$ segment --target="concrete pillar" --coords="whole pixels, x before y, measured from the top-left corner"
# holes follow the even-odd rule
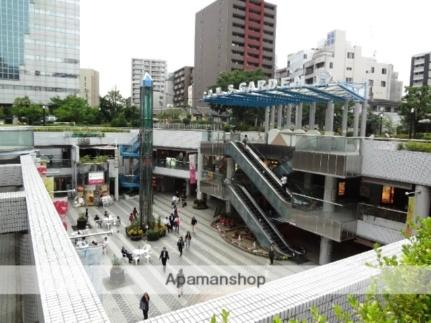
[[[416,185],[415,191],[416,191],[415,215],[415,219],[427,217],[430,213],[430,191],[428,187],[420,185]]]
[[[325,134],[330,135],[332,135],[334,131],[333,127],[334,121],[334,105],[333,101],[329,101],[327,105],[325,117]]]
[[[268,105],[265,110],[265,119],[264,123],[265,135],[265,143],[268,143],[268,134],[269,130],[270,116],[270,108]]]
[[[286,112],[286,128],[290,129],[289,128],[291,127],[292,111],[292,104],[288,104]]]
[[[197,174],[197,199],[202,199],[201,184],[202,177],[203,163],[203,156],[201,152],[200,148],[198,149]]]
[[[270,129],[274,129],[275,127],[275,112],[276,106],[272,106],[271,109],[270,124]]]
[[[348,121],[348,117],[349,103],[350,102],[346,101],[343,107],[342,120],[342,136],[347,136]]]
[[[309,128],[310,130],[314,130],[315,126],[315,122],[316,106],[316,102],[312,102],[310,106],[309,117]]]
[[[367,104],[365,101],[362,105],[361,122],[360,135],[361,137],[365,137],[366,135],[366,129],[367,115],[368,109]]]
[[[354,109],[354,113],[353,130],[353,136],[356,137],[359,135],[359,123],[360,111],[361,107],[360,103],[355,103]]]
[[[323,237],[321,237],[320,246],[319,261],[319,265],[324,265],[330,263],[331,259],[332,247],[332,242],[330,239]]]
[[[115,201],[118,201],[119,199],[119,175],[118,168],[116,168],[115,173],[115,179],[114,186],[115,184],[114,193],[114,197]]]
[[[283,109],[284,108],[281,104],[280,106],[278,106],[277,124],[277,128],[280,129],[282,129],[282,125]]]
[[[335,201],[336,193],[336,184],[337,182],[335,177],[327,176],[325,176],[324,187],[324,201],[333,202]],[[323,211],[326,212],[333,212],[334,210],[334,206],[333,204],[324,202],[323,207]]]
[[[303,107],[302,103],[298,105],[296,105],[295,124],[295,129],[302,129],[302,111]]]
[[[234,175],[234,172],[235,166],[234,162],[232,158],[226,158],[226,179],[227,179],[229,183]],[[232,210],[230,201],[227,198],[226,202],[225,207],[226,205],[226,211],[229,215],[230,214]]]

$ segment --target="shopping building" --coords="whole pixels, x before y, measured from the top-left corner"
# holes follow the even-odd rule
[[[273,76],[275,65],[275,41],[276,19],[276,6],[262,0],[217,0],[196,14],[195,25],[194,84],[194,92],[198,98],[210,87],[215,85],[218,75],[222,72],[237,70],[253,70],[259,68],[269,77]],[[194,107],[203,103],[194,100]]]
[[[11,105],[17,97],[28,96],[32,102],[46,104],[53,97],[63,97],[79,94],[80,42],[79,0],[61,1],[50,0],[46,1],[37,0],[33,1],[25,0],[4,0],[0,4],[0,105]]]

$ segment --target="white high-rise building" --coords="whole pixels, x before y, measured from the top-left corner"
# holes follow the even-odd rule
[[[304,83],[304,64],[311,59],[314,52],[311,48],[310,50],[302,50],[296,53],[288,55],[287,66],[287,77],[289,77],[290,83],[294,83],[299,85]]]
[[[0,5],[0,105],[11,105],[17,97],[29,96],[30,100],[36,103],[46,104],[52,98],[57,96],[63,98],[70,95],[78,95],[80,88],[79,82],[80,56],[80,21],[79,0],[58,1],[54,0],[1,0]]]
[[[166,103],[165,98],[165,90],[167,75],[167,64],[165,60],[145,59],[140,59],[132,58],[132,78],[131,83],[132,92],[131,96],[132,100],[132,105],[139,106],[140,98],[140,84],[143,77],[146,72],[150,74],[153,80],[153,109],[154,111],[163,109]]]
[[[360,46],[352,46],[346,39],[346,35],[344,31],[336,30],[327,34],[326,40],[320,48],[316,49],[311,58],[303,64],[303,75],[305,84],[317,84],[330,81],[342,81],[350,83],[363,83],[368,81],[370,92],[370,99],[385,100],[400,99],[402,89],[401,82],[397,80],[397,75],[394,71],[393,64],[379,63],[375,58],[367,57],[363,57]]]

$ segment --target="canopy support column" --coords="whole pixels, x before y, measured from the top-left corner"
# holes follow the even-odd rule
[[[325,117],[325,134],[328,135],[332,135],[334,131],[333,129],[334,119],[334,103],[333,101],[329,101],[327,104],[326,112]]]
[[[347,136],[348,121],[348,117],[349,101],[346,101],[343,107],[342,120],[342,136]]]
[[[314,130],[315,126],[315,120],[316,106],[316,102],[312,102],[310,106],[309,117],[309,130]]]

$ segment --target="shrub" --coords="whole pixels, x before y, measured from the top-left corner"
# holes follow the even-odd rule
[[[400,144],[398,148],[398,149],[402,150],[403,149],[411,151],[422,152],[431,153],[431,143],[421,142],[406,142],[408,143]]]
[[[159,231],[153,230],[155,229],[151,229],[147,231],[147,240],[150,241],[156,241],[158,240],[160,236]]]
[[[138,237],[141,236],[141,238],[144,234],[144,231],[139,225],[133,224],[126,228],[128,236]]]
[[[201,199],[202,200],[196,199],[195,199],[193,203],[193,208],[196,209],[207,209],[208,207],[205,200]]]

